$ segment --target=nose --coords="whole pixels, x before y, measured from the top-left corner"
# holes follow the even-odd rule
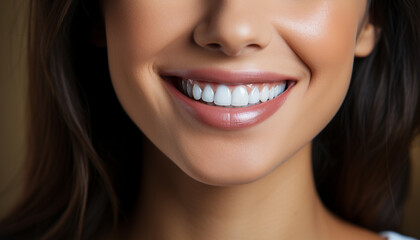
[[[257,1],[233,0],[216,0],[208,14],[194,29],[193,38],[197,45],[207,50],[220,52],[228,56],[238,56],[246,53],[263,49],[271,42],[271,32],[269,26],[258,13],[255,8],[258,8]]]

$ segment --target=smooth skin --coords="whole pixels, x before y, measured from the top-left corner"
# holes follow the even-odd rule
[[[345,223],[328,212],[322,204],[315,190],[311,164],[311,140],[324,128],[337,112],[348,90],[354,58],[367,56],[374,47],[376,30],[366,19],[366,0],[176,0],[103,0],[103,10],[110,71],[113,84],[118,98],[126,112],[147,137],[144,141],[145,148],[140,197],[134,217],[113,236],[117,239],[161,239],[203,240],[234,239],[381,239],[378,235]],[[163,70],[182,70],[196,68],[215,68],[234,71],[255,69],[293,76],[298,80],[283,106],[272,116],[256,126],[232,131],[213,128],[198,121],[186,112],[171,96],[159,74]]]

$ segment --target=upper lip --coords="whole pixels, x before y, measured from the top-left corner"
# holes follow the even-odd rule
[[[294,77],[284,75],[272,72],[268,72],[259,70],[237,70],[233,71],[220,69],[206,68],[204,69],[176,70],[166,70],[159,73],[164,77],[178,77],[184,79],[190,79],[198,81],[211,82],[218,83],[239,84],[262,83],[280,82],[281,81],[291,80],[296,81]]]

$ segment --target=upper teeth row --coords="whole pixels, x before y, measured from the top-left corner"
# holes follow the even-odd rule
[[[204,90],[197,84],[190,80],[182,80],[182,89],[185,94],[197,100],[201,100],[208,103],[212,103],[218,106],[230,106],[241,107],[246,106],[250,104],[257,104],[261,102],[265,102],[274,98],[281,94],[285,91],[286,87],[286,81],[272,86],[270,90],[268,86],[264,86],[261,91],[255,86],[248,94],[247,88],[242,85],[238,85],[233,91],[225,85],[219,85],[217,88],[216,93],[214,93],[213,88],[209,84],[205,85]]]

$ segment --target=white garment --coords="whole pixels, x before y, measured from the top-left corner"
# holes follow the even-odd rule
[[[397,232],[385,231],[387,232],[382,232],[379,234],[383,237],[385,237],[389,240],[416,240],[415,238],[409,237],[396,233]]]

